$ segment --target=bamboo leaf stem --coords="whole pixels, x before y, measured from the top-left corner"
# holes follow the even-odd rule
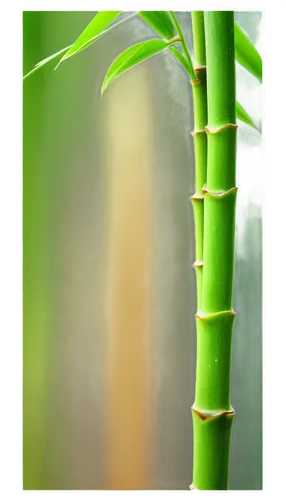
[[[173,21],[175,27],[180,38],[180,40],[184,54],[189,64],[191,73],[191,78],[194,79],[196,78],[195,74],[191,57],[188,49],[187,46],[180,24],[174,12],[170,10],[170,15]]]

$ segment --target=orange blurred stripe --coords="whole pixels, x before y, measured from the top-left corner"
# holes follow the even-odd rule
[[[148,350],[149,346],[148,331],[148,291],[150,220],[149,214],[150,198],[150,149],[152,124],[150,115],[151,97],[148,93],[147,68],[142,66],[120,78],[109,91],[108,102],[108,157],[111,207],[109,233],[108,327],[109,331],[108,456],[108,489],[148,489],[148,465],[150,453],[149,388]]]

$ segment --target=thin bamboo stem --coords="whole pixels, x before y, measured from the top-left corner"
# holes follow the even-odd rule
[[[189,53],[185,39],[179,23],[175,14],[173,11],[170,11],[170,15],[174,23],[174,25],[180,38],[180,40],[184,54],[189,64],[190,70],[191,78],[194,79],[196,78],[193,66],[192,60]]]
[[[234,49],[234,19],[233,12],[222,11],[218,12],[205,12],[204,17],[205,24],[206,58],[208,86],[208,126],[206,127],[208,147],[207,172],[207,185],[203,188],[204,208],[203,266],[201,303],[196,316],[197,328],[197,362],[195,403],[192,408],[193,415],[194,441],[193,487],[200,490],[223,490],[228,488],[229,449],[231,429],[234,413],[230,403],[230,377],[232,334],[235,315],[232,304],[235,216],[236,189],[235,182],[236,134],[237,127],[235,120],[235,72]]]
[[[194,139],[195,159],[195,194],[191,197],[194,213],[195,230],[196,252],[196,260],[193,265],[196,270],[197,292],[197,307],[200,308],[201,302],[203,263],[203,246],[204,208],[203,187],[206,183],[207,155],[207,140],[205,128],[207,124],[207,93],[206,76],[205,41],[203,12],[192,12],[192,23],[194,42],[195,79],[191,80],[193,94],[194,114],[194,130],[192,133]]]

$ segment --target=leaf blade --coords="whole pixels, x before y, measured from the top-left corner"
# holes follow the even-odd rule
[[[114,60],[112,64],[108,70],[101,88],[101,94],[103,94],[107,87],[119,76],[124,72],[147,59],[153,55],[167,48],[171,43],[163,40],[150,40],[145,42],[141,42],[130,47],[123,52]]]
[[[64,52],[68,50],[71,46],[71,45],[57,52],[37,63],[33,69],[25,75],[23,76],[23,80],[30,76],[32,74],[46,64],[52,60],[59,56]]]
[[[241,104],[236,101],[236,117],[241,121],[257,130],[258,130],[251,118]]]
[[[170,46],[169,49],[171,52],[182,66],[186,69],[187,73],[192,77],[192,71],[190,66],[189,63],[186,58],[179,50],[174,47]]]
[[[247,36],[242,30],[237,23],[234,23],[235,50],[235,57],[238,63],[246,69],[252,74],[262,83],[262,60],[260,55],[257,50],[253,44]]]
[[[74,55],[88,46],[93,42],[94,38],[97,38],[110,23],[117,17],[118,17],[121,11],[100,11],[91,21],[84,30],[61,60],[60,62],[65,60]]]
[[[45,64],[54,59],[60,55],[64,52],[65,52],[64,56],[66,56],[67,51],[75,44],[71,44],[65,48],[37,63],[34,68],[23,77],[23,80],[34,73],[35,71],[39,69]],[[89,46],[90,44],[95,42],[99,38],[110,31],[118,26],[122,23],[138,14],[136,12],[132,14],[131,15],[124,18],[122,20],[108,28],[109,29],[104,30],[92,39],[88,45],[81,47],[78,51],[73,53],[72,55],[76,55],[77,54]],[[70,57],[62,57],[54,69],[57,69],[60,64],[63,60],[67,59],[72,56],[68,56]]]
[[[168,12],[166,11],[140,11],[138,14],[152,29],[165,39],[168,40],[173,39],[176,33],[174,25]]]

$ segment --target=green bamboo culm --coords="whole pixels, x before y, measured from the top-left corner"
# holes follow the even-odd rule
[[[197,292],[197,307],[200,308],[201,304],[203,261],[203,241],[204,219],[204,205],[203,188],[206,182],[207,162],[207,138],[205,128],[207,124],[207,97],[206,74],[205,40],[204,27],[204,13],[200,11],[191,12],[194,51],[194,69],[196,78],[191,81],[193,95],[194,115],[194,130],[192,133],[194,141],[195,161],[195,194],[191,197],[194,213],[195,230],[196,252],[196,260],[193,265],[196,270]]]
[[[195,182],[195,194],[191,197],[194,211],[196,247],[197,305],[196,323],[197,329],[197,356],[195,401],[192,408],[194,437],[193,483],[190,489],[211,490],[228,489],[229,448],[234,411],[230,403],[230,385],[232,334],[235,316],[232,305],[236,187],[235,178],[237,118],[256,128],[254,123],[243,108],[235,99],[235,59],[261,81],[262,77],[262,62],[259,54],[249,39],[234,21],[233,12],[192,12],[192,19],[194,50],[194,65],[179,21],[173,11],[141,11],[126,17],[117,23],[112,23],[122,11],[100,11],[74,43],[39,62],[25,77],[29,76],[46,64],[65,53],[56,67],[65,60],[80,52],[110,30],[137,14],[163,39],[154,38],[129,47],[116,58],[109,68],[102,86],[102,93],[122,73],[165,49],[174,56],[185,69],[190,79],[193,94],[194,116]],[[181,51],[174,47],[179,42]]]
[[[236,195],[235,178],[236,149],[235,74],[234,33],[234,13],[227,11],[204,12],[208,95],[208,124],[206,128],[208,148],[207,169],[207,183],[203,189],[204,199],[204,231],[202,293],[200,306],[196,315],[197,333],[197,360],[195,402],[192,408],[194,437],[193,489],[206,490],[228,490],[229,448],[234,411],[230,404],[230,377],[232,336],[235,314],[232,308]]]

